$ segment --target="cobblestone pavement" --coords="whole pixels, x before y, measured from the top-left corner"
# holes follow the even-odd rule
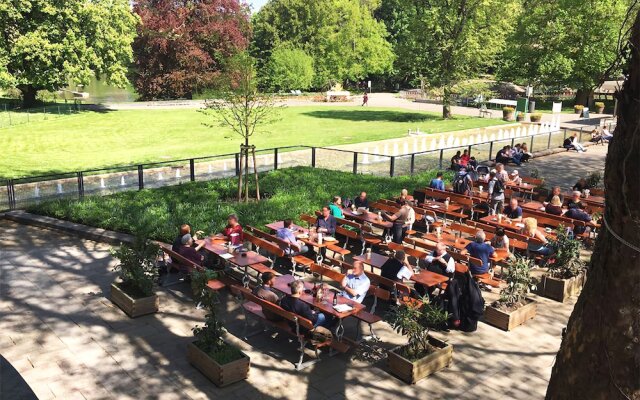
[[[540,302],[536,318],[511,332],[504,332],[482,323],[474,333],[436,333],[454,345],[454,363],[448,368],[412,386],[403,383],[386,372],[384,360],[376,357],[390,347],[404,343],[405,339],[394,333],[385,322],[378,323],[377,330],[382,342],[330,358],[300,372],[295,372],[292,364],[296,359],[295,344],[282,337],[263,334],[253,337],[246,342],[239,339],[244,324],[238,301],[224,293],[220,309],[230,333],[229,338],[240,346],[251,358],[251,371],[249,379],[222,389],[216,387],[187,363],[186,346],[191,339],[191,328],[203,321],[203,312],[195,309],[186,285],[159,289],[161,308],[160,313],[131,320],[108,300],[108,289],[115,276],[108,246],[59,233],[0,220],[0,352],[23,377],[40,399],[267,399],[295,398],[324,399],[394,398],[469,399],[488,398],[543,399],[562,330],[573,307],[573,303],[563,304],[534,296]],[[355,326],[352,320],[347,325],[347,335],[354,336]],[[496,298],[496,293],[484,293],[488,303]]]

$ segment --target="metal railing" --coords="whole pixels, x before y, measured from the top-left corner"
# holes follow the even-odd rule
[[[229,153],[219,155],[80,171],[9,179],[0,188],[0,211],[19,209],[47,200],[69,198],[82,199],[86,196],[105,195],[126,191],[175,185],[190,182],[235,177],[240,175],[240,153]],[[432,169],[445,169],[456,151],[467,149],[480,162],[492,161],[495,153],[503,146],[527,142],[530,152],[544,150],[561,146],[571,130],[563,129],[529,135],[524,128],[522,136],[497,138],[490,140],[440,148],[434,148],[412,153],[391,155],[303,145],[272,148],[256,150],[256,166],[260,172],[300,166],[386,176],[410,175]],[[579,129],[580,139],[586,131]],[[253,159],[249,166],[253,168]]]

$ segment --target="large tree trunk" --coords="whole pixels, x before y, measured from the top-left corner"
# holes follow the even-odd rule
[[[593,89],[587,88],[581,88],[576,91],[575,102],[576,105],[582,105],[586,107],[590,107],[593,102],[594,97],[594,93]]]
[[[23,108],[33,108],[36,104],[36,98],[38,89],[32,85],[19,85],[18,88],[22,94],[22,102]]]
[[[587,283],[571,315],[564,338],[553,369],[547,393],[547,399],[640,399],[640,168],[637,163],[640,156],[640,50],[640,15],[637,15],[632,36],[632,51],[629,69],[629,78],[618,97],[619,101],[618,124],[608,151],[605,176],[606,196],[605,223],[597,241]]]
[[[448,119],[452,117],[451,106],[451,90],[449,86],[445,84],[443,91],[443,117],[444,119]]]

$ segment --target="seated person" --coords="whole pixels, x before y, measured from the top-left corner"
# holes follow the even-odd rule
[[[521,146],[520,144],[516,144],[514,148],[509,147],[510,151],[510,155],[516,164],[520,165],[522,162],[523,153],[520,147]]]
[[[350,274],[347,274],[340,284],[343,290],[341,295],[347,298],[355,301],[361,304],[368,292],[370,285],[370,281],[364,272],[364,264],[360,261],[355,261],[353,264],[353,268]]]
[[[594,128],[591,132],[591,137],[590,142],[597,143],[603,141],[603,138],[601,133],[600,132],[599,128]]]
[[[528,244],[528,251],[538,253],[547,256],[551,255],[553,253],[553,249],[549,245],[547,240],[544,234],[538,229],[537,220],[531,217],[523,219],[523,224],[525,225],[522,229],[521,233],[530,238],[536,239],[542,242],[542,244],[538,244],[531,241]]]
[[[468,244],[461,254],[465,255],[467,254],[482,261],[482,266],[470,265],[469,268],[472,274],[476,275],[483,274],[489,271],[490,267],[490,258],[495,253],[495,249],[490,244],[486,242],[486,236],[483,230],[477,230],[474,241]]]
[[[468,151],[469,150],[465,149],[460,157],[460,165],[466,168],[470,160],[470,156]]]
[[[201,266],[204,260],[204,256],[199,253],[201,249],[205,244],[204,240],[203,242],[195,247],[194,246],[194,240],[190,234],[185,234],[181,240],[181,245],[178,251],[178,253],[187,259]]]
[[[354,199],[354,204],[356,208],[364,208],[368,209],[369,205],[368,201],[367,194],[366,192],[362,191],[359,196]]]
[[[566,211],[565,217],[574,219],[580,221],[589,222],[593,221],[592,220],[591,216],[585,211],[579,208],[571,208]],[[586,230],[586,226],[577,226],[573,229],[575,234],[582,234]]]
[[[561,202],[563,202],[563,197],[561,193],[561,188],[558,186],[556,186],[552,188],[552,191],[547,197],[543,203],[543,204],[547,205],[546,204],[550,203],[553,197],[556,196],[560,199]]]
[[[577,191],[573,191],[575,192],[572,192],[572,198],[567,201],[567,205],[568,209],[575,208],[584,209],[585,207],[584,203],[581,202],[581,192]]]
[[[581,153],[586,151],[586,149],[580,144],[578,140],[577,133],[574,133],[573,135],[564,140],[563,145],[563,147],[567,149],[568,150],[575,150]]]
[[[455,261],[447,252],[447,248],[445,244],[439,241],[436,245],[436,249],[424,258],[424,260],[420,260],[420,266],[432,272],[452,278],[455,271]]]
[[[314,327],[322,326],[326,327],[330,325],[331,322],[323,313],[314,311],[310,306],[310,305],[299,299],[304,290],[304,283],[298,279],[290,283],[291,290],[291,294],[284,297],[280,300],[280,306],[285,310],[310,320]],[[295,330],[295,322],[289,321],[290,326]]]
[[[589,186],[585,178],[580,178],[573,187],[572,190],[580,192],[584,191],[585,189],[589,189]]]
[[[412,202],[413,200],[413,196],[409,195],[407,189],[402,189],[399,198],[396,200],[399,204],[401,200],[405,200],[407,202]]]
[[[495,249],[509,249],[509,239],[506,235],[504,228],[497,228],[495,234],[491,240],[490,242],[491,246]]]
[[[405,279],[410,279],[413,274],[413,271],[411,266],[406,259],[405,253],[402,249],[395,252],[394,256],[390,258],[382,265],[381,270],[381,276],[390,280],[398,282],[402,282],[404,278]]]
[[[478,166],[478,162],[474,156],[471,156],[467,165],[467,168],[474,171],[476,170]]]
[[[511,174],[510,175],[510,180],[513,184],[518,185],[522,184],[522,179],[519,175],[519,174],[518,170],[513,170]]]
[[[602,129],[602,138],[603,140],[608,142],[609,141],[613,138],[613,133],[612,135],[606,126],[603,126]]]
[[[180,227],[178,236],[174,239],[172,246],[172,251],[178,253],[180,248],[182,245],[182,239],[186,234],[190,234],[191,230],[190,226],[188,224],[184,224],[180,226]],[[197,241],[197,236],[196,239]]]
[[[341,207],[342,202],[341,198],[338,196],[334,196],[332,201],[333,202],[329,204],[330,211],[332,216],[339,218],[343,218],[344,216],[342,210],[342,205]]]
[[[335,218],[331,213],[329,206],[324,206],[322,209],[322,215],[317,218],[316,222],[317,232],[330,235],[331,236],[335,234],[337,222]]]
[[[457,151],[455,155],[451,158],[451,164],[450,169],[454,171],[458,171],[462,166],[461,163],[461,152],[459,151]]]
[[[242,244],[244,239],[243,236],[243,230],[241,226],[238,221],[238,218],[236,214],[230,214],[227,220],[227,224],[225,228],[222,232],[222,234],[226,239],[231,241],[233,246],[237,246]]]
[[[278,304],[279,298],[277,294],[273,289],[275,275],[271,272],[268,271],[261,274],[262,284],[255,287],[252,292],[257,297],[275,304]],[[268,310],[263,308],[262,311],[266,318],[271,321],[278,321],[283,318],[278,315],[273,313]]]
[[[548,204],[546,204],[545,208],[545,212],[549,213],[550,214],[559,216],[563,214],[562,203],[559,196],[553,196]]]
[[[443,179],[443,174],[442,172],[438,172],[436,176],[436,178],[432,179],[429,185],[430,188],[438,190],[445,191],[445,185]]]
[[[520,207],[516,198],[511,198],[508,206],[504,207],[503,212],[507,219],[513,221],[518,222],[522,220],[522,208]]]
[[[529,152],[528,147],[526,143],[522,143],[520,146],[520,149],[522,153],[521,162],[528,162],[531,157],[533,156],[531,152]]]
[[[508,146],[504,146],[501,150],[498,151],[495,158],[496,163],[506,164],[513,161],[513,160],[510,155],[510,152]]]
[[[293,220],[289,219],[284,220],[284,224],[283,228],[279,229],[276,234],[277,237],[287,243],[288,243],[288,246],[281,246],[285,252],[289,255],[295,255],[303,253],[307,253],[309,250],[307,246],[302,242],[298,241],[295,236],[294,232],[291,228]]]

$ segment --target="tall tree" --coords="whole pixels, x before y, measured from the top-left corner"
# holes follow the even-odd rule
[[[135,3],[134,9],[142,21],[134,45],[135,59],[135,68],[133,72],[133,82],[137,91],[143,99],[191,98],[196,90],[211,87],[220,73],[221,67],[227,58],[245,49],[248,43],[249,23],[248,8],[238,0],[140,0]]]
[[[127,68],[132,59],[131,44],[135,35],[135,29],[138,19],[132,14],[128,0],[93,1],[85,0],[56,1],[51,0],[0,2],[0,26],[2,30],[0,44],[0,85],[17,87],[22,93],[24,107],[34,106],[38,90],[57,90],[68,85],[69,81],[79,84],[88,84],[92,76],[105,79],[110,84],[123,87],[128,82],[126,76]]]
[[[252,53],[259,61],[259,70],[264,66],[264,62],[270,58],[273,49],[283,46],[300,47],[308,54],[312,56],[315,70],[314,86],[318,88],[325,87],[333,82],[358,81],[371,75],[390,71],[393,60],[391,45],[386,40],[386,31],[383,24],[373,17],[373,12],[379,5],[379,0],[271,0],[253,17],[253,27],[254,31]]]
[[[633,21],[625,19],[627,9],[634,0],[613,0],[609,1],[589,0],[578,2],[571,0],[531,0],[527,5],[527,11],[521,14],[515,30],[509,39],[510,44],[503,57],[503,61],[498,70],[498,75],[503,79],[519,83],[557,87],[568,87],[577,89],[576,103],[588,106],[594,89],[606,79],[617,78],[620,72],[619,65],[610,68],[619,52],[619,44],[624,42],[628,37],[628,31]]]
[[[552,373],[546,397],[550,399],[640,399],[640,172],[637,161],[640,156],[640,43],[640,13],[635,18],[635,22],[629,48],[631,57],[628,66],[628,77],[621,92],[617,96],[619,103],[618,123],[614,133],[614,138],[609,145],[605,169],[606,207],[603,227],[597,240],[586,285],[578,300],[570,318]]]
[[[520,12],[519,2],[515,0],[408,0],[403,7],[410,7],[403,13],[410,18],[408,33],[401,35],[396,47],[399,64],[405,66],[404,75],[424,78],[430,87],[443,87],[443,118],[451,118],[451,101],[452,89],[457,83],[476,76],[496,65],[496,56],[502,52],[506,44],[505,37],[511,31],[513,16]]]
[[[240,158],[238,188],[238,201],[249,201],[249,180],[250,172],[249,168],[250,158],[253,162],[253,172],[256,189],[256,199],[260,200],[259,180],[255,152],[255,146],[250,143],[251,137],[257,133],[266,125],[274,122],[279,119],[279,108],[281,107],[273,96],[261,93],[258,89],[258,80],[255,67],[255,61],[246,51],[237,54],[229,59],[225,68],[225,72],[220,78],[218,84],[218,90],[213,100],[207,100],[206,107],[202,112],[212,118],[213,124],[206,124],[211,127],[223,127],[228,128],[242,138],[243,142],[240,147]]]

